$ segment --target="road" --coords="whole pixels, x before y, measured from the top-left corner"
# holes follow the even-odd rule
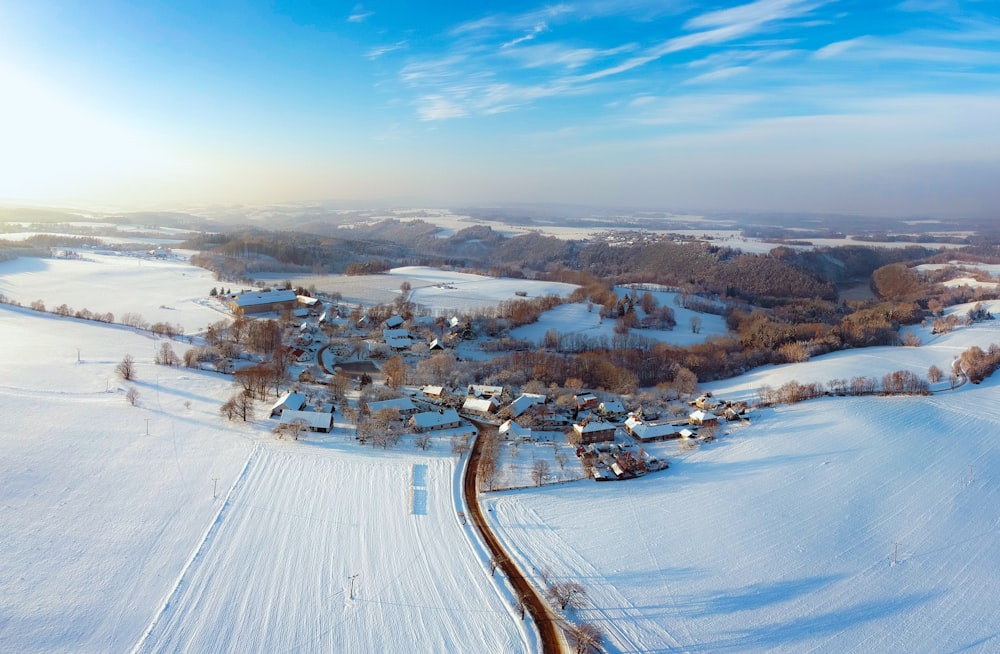
[[[500,542],[488,526],[478,500],[477,474],[479,462],[482,436],[490,430],[496,431],[497,427],[488,423],[475,422],[480,434],[473,443],[463,482],[463,491],[472,521],[480,533],[489,550],[492,557],[499,561],[499,568],[508,579],[518,595],[523,598],[525,606],[538,628],[542,654],[563,654],[565,650],[558,618],[538,592],[528,581],[508,555]]]

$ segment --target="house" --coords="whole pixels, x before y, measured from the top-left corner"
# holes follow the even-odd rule
[[[245,314],[265,313],[275,311],[282,311],[293,308],[297,302],[297,297],[293,290],[274,290],[270,291],[257,291],[234,294],[229,304],[233,312],[240,311]]]
[[[596,395],[592,393],[582,393],[575,396],[577,410],[583,410],[596,409],[600,402]]]
[[[598,412],[602,415],[608,417],[612,417],[624,415],[626,411],[624,406],[620,400],[607,400],[600,403],[598,407]]]
[[[421,389],[424,396],[434,399],[442,399],[445,391],[443,386],[430,385],[426,385]]]
[[[488,397],[499,396],[503,394],[504,387],[502,386],[478,385],[471,385],[468,387],[467,394],[469,395],[483,398]]]
[[[669,439],[680,438],[681,434],[677,426],[669,423],[647,423],[630,417],[625,423],[626,430],[637,440],[641,442],[661,441]]]
[[[521,415],[531,407],[537,404],[544,404],[547,400],[547,396],[540,394],[522,393],[519,397],[514,400],[507,408],[512,418],[515,418]]]
[[[322,306],[322,302],[318,299],[313,297],[302,295],[297,295],[297,302],[304,308],[314,311],[318,311]]]
[[[397,351],[404,350],[408,350],[414,342],[407,336],[405,337],[392,337],[386,339],[386,345],[390,348]]]
[[[703,426],[718,425],[718,417],[713,414],[700,409],[690,414],[689,419],[690,424]]]
[[[400,415],[411,415],[417,413],[418,409],[409,397],[405,397],[381,401],[369,402],[365,408],[365,413],[371,415],[382,409],[394,409],[399,411]]]
[[[520,425],[512,420],[508,420],[499,427],[499,433],[503,436],[517,440],[531,440],[531,429],[520,426]]]
[[[457,412],[453,409],[444,409],[439,411],[433,411],[418,413],[411,416],[410,423],[411,428],[418,432],[451,428],[462,426],[462,421]]]
[[[593,443],[614,441],[616,429],[616,425],[609,423],[598,421],[588,421],[582,424],[579,423],[573,424],[573,431],[568,434],[568,439],[571,444],[589,444]]]
[[[428,345],[428,350],[432,351],[439,350],[443,350],[444,347],[438,338],[434,338]]]
[[[282,411],[279,424],[289,424],[295,421],[300,421],[311,431],[328,433],[331,431],[333,423],[333,413],[316,411],[292,410],[286,409]]]
[[[698,409],[706,410],[710,410],[716,407],[717,405],[712,398],[712,393],[706,393],[695,399],[695,400],[690,404]]]
[[[495,413],[499,409],[500,403],[498,399],[494,396],[486,397],[482,397],[468,396],[464,402],[462,408],[463,412],[471,413],[484,416]]]
[[[387,328],[392,329],[398,328],[404,323],[404,319],[398,315],[392,315],[384,321],[383,325]]]
[[[305,395],[301,393],[287,392],[279,398],[271,408],[269,415],[273,418],[281,415],[284,410],[298,411],[304,406],[306,399]]]

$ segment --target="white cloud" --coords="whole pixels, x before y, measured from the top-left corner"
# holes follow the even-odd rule
[[[351,14],[347,18],[348,22],[357,23],[361,23],[371,16],[372,16],[374,12],[364,9],[363,5],[359,4],[356,4],[353,9]]]
[[[732,66],[730,67],[720,68],[697,76],[686,80],[683,84],[695,84],[712,83],[731,78],[751,70],[749,66]]]
[[[439,95],[427,95],[418,99],[417,104],[418,115],[422,121],[434,121],[462,117],[468,114],[466,109],[458,104],[450,100]]]
[[[509,48],[524,42],[530,41],[534,39],[540,34],[548,30],[547,24],[543,22],[540,22],[533,27],[528,33],[502,44],[500,48]]]
[[[376,46],[368,51],[365,56],[370,59],[375,59],[391,52],[405,48],[408,44],[404,41],[400,41],[393,44],[381,46]]]

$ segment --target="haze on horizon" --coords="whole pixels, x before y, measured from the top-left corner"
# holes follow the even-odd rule
[[[242,1],[149,3],[0,0],[0,200],[107,205],[321,201],[442,205],[465,203],[541,202],[745,211],[812,211],[890,215],[989,215],[1000,199],[1000,21],[988,2],[968,0],[906,0],[884,4],[845,0],[766,0],[731,2],[569,0],[561,3],[511,2],[487,10],[479,3],[349,3],[320,10],[308,3]]]

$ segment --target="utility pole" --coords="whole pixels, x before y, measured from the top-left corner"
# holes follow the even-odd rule
[[[895,544],[893,559],[892,565],[894,566],[897,564],[898,560],[898,550],[899,544],[897,541]]]
[[[149,423],[150,419],[149,418],[145,418],[146,426],[146,434],[144,435],[150,435],[149,432]]]
[[[968,477],[968,481],[967,483],[971,485],[974,479],[974,466],[970,464],[969,474]]]
[[[77,348],[78,356],[78,363],[81,363],[81,352],[80,348]]]
[[[355,580],[358,575],[359,574],[355,574],[349,577],[351,583],[350,590],[350,599],[353,600],[354,598],[354,584]]]
[[[213,500],[218,498],[217,497],[217,483],[219,479],[217,478],[212,478],[213,484]]]

